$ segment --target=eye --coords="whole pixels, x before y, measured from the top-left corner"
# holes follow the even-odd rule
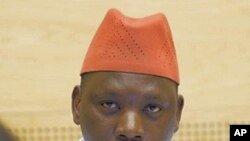
[[[150,105],[147,105],[145,110],[147,111],[145,112],[154,113],[161,111],[162,109],[160,106],[152,104],[148,104]]]
[[[109,109],[120,109],[120,108],[117,103],[110,101],[105,101],[107,102],[102,102],[101,104],[104,108]]]

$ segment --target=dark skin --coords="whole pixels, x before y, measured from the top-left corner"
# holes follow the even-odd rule
[[[93,72],[84,75],[82,79],[81,86],[75,86],[72,95],[72,105],[73,119],[76,124],[81,126],[81,128],[85,141],[170,141],[173,135],[178,129],[179,124],[184,103],[184,100],[182,96],[177,94],[178,88],[177,84],[169,79],[157,76],[141,74],[116,72]]]

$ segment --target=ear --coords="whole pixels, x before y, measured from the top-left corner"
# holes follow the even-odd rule
[[[80,124],[80,104],[81,100],[80,91],[80,86],[78,85],[76,85],[73,90],[72,95],[72,100],[71,105],[72,109],[73,119],[74,123],[78,125]]]
[[[178,131],[180,121],[182,113],[182,112],[184,105],[184,97],[182,95],[178,95],[177,107],[176,118],[176,127],[175,132]]]

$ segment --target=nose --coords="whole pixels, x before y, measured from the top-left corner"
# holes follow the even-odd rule
[[[134,112],[128,112],[123,115],[122,114],[118,122],[117,127],[115,132],[117,141],[143,141],[144,135],[144,130],[142,124],[142,120],[139,115]]]

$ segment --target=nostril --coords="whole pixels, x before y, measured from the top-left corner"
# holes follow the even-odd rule
[[[118,141],[128,141],[128,140],[127,136],[126,136],[122,134],[117,137],[118,139]]]
[[[136,136],[131,140],[134,141],[142,141],[142,137],[140,136]]]

